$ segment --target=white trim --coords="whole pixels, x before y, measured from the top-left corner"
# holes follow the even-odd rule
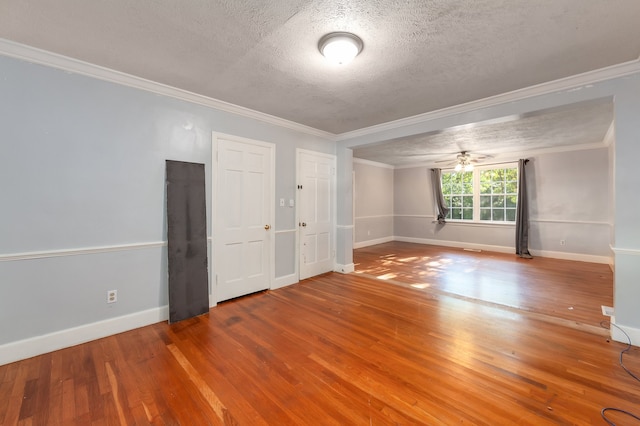
[[[394,237],[391,236],[375,239],[358,242],[353,244],[353,249],[357,249],[374,245],[381,244],[389,242],[394,241]]]
[[[512,253],[515,255],[515,247],[489,245],[455,241],[440,240],[408,237],[400,237],[396,236],[392,239],[396,241],[416,243],[468,249],[490,251],[504,253]],[[530,250],[531,254],[535,256],[569,260],[605,264],[611,264],[611,258],[607,256],[602,256],[574,253],[560,252],[541,250]]]
[[[0,345],[0,365],[6,364],[46,353],[84,343],[94,340],[142,327],[164,321],[169,318],[169,306],[163,306],[79,326],[6,344]]]
[[[400,214],[394,214],[394,217],[399,217],[418,218],[434,218],[437,216],[433,215],[418,215]]]
[[[298,277],[296,273],[292,274],[275,278],[272,284],[270,289],[273,290],[281,288],[287,286],[295,284],[299,282]]]
[[[0,38],[0,55],[8,56],[25,61],[51,67],[76,74],[82,75],[117,84],[138,89],[157,94],[212,108],[303,133],[333,140],[334,134],[247,108],[205,96],[118,71],[61,55]]]
[[[516,154],[512,153],[498,154],[493,157],[485,163],[478,163],[475,167],[490,167],[500,164],[513,162],[517,164],[517,159],[524,157],[533,157],[542,155],[569,152],[590,150],[595,149],[602,149],[607,148],[605,144],[601,142],[597,143],[559,146],[547,148],[523,151]],[[422,162],[395,166],[394,169],[400,169],[423,168],[421,167],[431,168],[439,165],[431,161],[429,162]],[[442,170],[452,170],[451,168]]]
[[[611,257],[607,256],[595,255],[584,254],[580,253],[562,252],[545,250],[534,250],[530,249],[530,253],[534,256],[544,257],[567,260],[586,262],[593,263],[605,264],[610,265],[612,261]]]
[[[614,142],[615,140],[615,130],[614,121],[612,121],[603,139],[603,144],[607,147],[611,146]]]
[[[579,151],[584,151],[596,149],[603,149],[607,147],[601,142],[596,143],[568,145],[553,147],[529,150],[521,152],[515,155],[518,158],[515,158],[513,153],[497,155],[490,160],[502,163],[503,162],[515,162],[517,166],[518,159],[525,157],[534,157],[542,155]]]
[[[529,218],[529,222],[548,223],[570,224],[585,225],[611,226],[613,225],[607,222],[595,221],[569,220],[555,219],[533,218]]]
[[[336,225],[336,228],[339,229],[353,229],[354,227],[354,225]]]
[[[573,90],[580,87],[619,77],[623,77],[640,71],[640,60],[635,60],[588,72],[469,102],[348,132],[342,133],[338,135],[226,102],[93,64],[8,40],[0,38],[0,55],[6,56],[121,85],[130,87],[235,114],[306,134],[326,138],[332,141],[341,141],[421,123],[440,118],[451,116],[533,97],[565,90]]]
[[[394,236],[392,240],[397,241],[424,244],[458,248],[489,251],[504,253],[515,253],[515,248],[511,247],[491,245],[471,243],[455,241],[440,240],[420,238]]]
[[[355,163],[372,166],[382,168],[391,169],[396,168],[392,165],[384,163],[377,162],[369,160],[357,158],[354,157],[352,161]]]
[[[485,223],[480,221],[474,221],[452,220],[450,219],[446,221],[447,225],[460,226],[492,227],[496,226],[501,227],[507,226],[508,227],[515,226],[515,222],[489,222]],[[596,221],[568,220],[556,219],[532,218],[528,221],[539,223],[549,223],[570,224],[583,225],[612,226],[609,222]],[[401,215],[397,214],[393,217],[422,218],[436,218],[432,215]]]
[[[82,255],[113,252],[119,251],[145,249],[161,247],[168,245],[166,241],[157,241],[159,242],[139,243],[127,244],[103,246],[82,248],[44,251],[34,252],[28,252],[0,255],[0,262],[25,260]]]
[[[635,256],[640,256],[640,250],[636,249],[619,248],[617,247],[610,246],[611,250],[617,255],[618,254],[628,255]]]
[[[334,265],[334,272],[345,274],[351,273],[355,271],[355,264],[352,263],[347,265],[337,264]]]
[[[486,223],[482,221],[476,221],[454,220],[448,219],[446,222],[446,226],[450,226],[454,227],[458,226],[467,227],[492,228],[515,228],[515,222],[494,222],[486,221]],[[435,220],[431,223],[438,223]]]
[[[631,61],[559,79],[481,99],[445,108],[368,127],[337,135],[336,141],[342,141],[419,124],[433,120],[444,118],[475,111],[538,96],[564,91],[572,91],[583,86],[591,85],[596,83],[637,73],[640,69],[640,60],[636,59]]]
[[[615,316],[611,316],[610,323],[615,325],[620,328],[626,332],[630,339],[632,345],[636,346],[640,346],[640,328],[636,328],[619,324],[617,324],[615,320]],[[629,341],[625,335],[618,329],[612,325],[610,327],[610,334],[612,339],[619,342],[627,344]]]
[[[381,215],[363,216],[355,217],[356,220],[367,219],[390,218],[389,217],[393,218],[396,215],[392,214],[388,214],[386,215]]]
[[[288,233],[297,232],[297,229],[288,229],[284,230],[277,230],[276,229],[275,234],[279,234]]]

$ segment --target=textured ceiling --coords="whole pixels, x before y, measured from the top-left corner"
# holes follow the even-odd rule
[[[448,160],[455,160],[456,154],[466,150],[473,157],[480,158],[486,156],[485,162],[490,163],[497,158],[505,158],[514,159],[524,152],[565,149],[603,144],[605,138],[613,119],[613,103],[611,99],[603,99],[538,112],[522,116],[511,116],[500,119],[447,129],[438,132],[391,140],[381,143],[354,149],[354,157],[397,166],[404,166],[417,163],[433,164]]]
[[[0,0],[0,37],[173,86],[334,133],[342,133],[495,95],[580,73],[638,59],[640,52],[640,0],[363,0],[355,1],[307,0],[254,1],[240,0],[135,0],[88,1],[84,0]],[[361,55],[345,67],[328,64],[316,50],[319,37],[332,31],[350,31],[359,35],[366,44]],[[449,143],[437,148],[445,152],[454,146]]]

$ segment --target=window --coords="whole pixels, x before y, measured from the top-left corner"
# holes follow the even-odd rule
[[[448,219],[469,220],[473,220],[474,195],[473,188],[473,172],[442,172],[442,188],[445,201],[445,206],[450,209],[446,217]]]
[[[442,171],[442,188],[445,204],[449,209],[446,219],[451,220],[490,222],[515,222],[516,216],[517,188],[517,166],[511,164],[501,167],[478,167],[471,171]]]

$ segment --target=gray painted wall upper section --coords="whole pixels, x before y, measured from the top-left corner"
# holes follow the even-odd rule
[[[355,175],[355,218],[359,217],[389,215],[393,215],[393,189],[394,169],[386,167],[379,167],[354,161],[353,168]]]
[[[609,201],[612,190],[609,186],[609,149],[603,148],[587,150],[536,155],[529,157],[531,161],[527,167],[527,176],[530,206],[531,231],[530,248],[539,251],[555,251],[602,256],[610,256],[610,242]],[[512,225],[497,225],[483,224],[480,229],[475,225],[451,222],[443,227],[432,223],[435,212],[434,201],[430,181],[431,177],[426,167],[395,169],[394,188],[394,206],[396,217],[395,231],[397,236],[473,243],[493,246],[514,247],[514,229]],[[561,239],[565,241],[565,246],[558,243]]]
[[[274,143],[276,147],[275,198],[295,199],[295,149],[300,148],[333,154],[336,146],[328,140],[226,112],[75,74],[0,56],[0,160],[0,187],[3,199],[0,226],[0,255],[162,242],[166,240],[165,187],[165,159],[204,163],[206,172],[208,236],[212,235],[211,163],[213,131]],[[35,336],[166,305],[166,251],[156,246],[131,253],[127,250],[113,254],[88,254],[29,260],[0,261],[0,344]],[[277,273],[290,274],[293,268],[291,253],[295,253],[294,238],[279,238],[275,255]],[[275,229],[296,229],[294,209],[276,207]],[[111,288],[120,290],[117,305],[105,305],[105,291]]]
[[[386,167],[380,167],[373,164],[359,162],[355,160],[353,164],[355,179],[354,207],[355,211],[355,224],[354,234],[356,243],[373,240],[390,239],[393,235],[393,224],[394,172],[392,168]]]
[[[607,148],[567,152],[532,157],[527,170],[532,172],[527,176],[530,183],[528,188],[530,203],[530,218],[551,220],[556,219],[578,221],[596,221],[609,223],[609,197],[613,189],[609,185],[609,153]]]

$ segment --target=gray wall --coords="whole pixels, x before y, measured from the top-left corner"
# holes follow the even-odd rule
[[[553,252],[612,257],[610,246],[610,201],[612,190],[610,186],[609,148],[596,149],[522,156],[531,160],[527,167],[527,176],[530,206],[530,249],[536,254],[553,256]],[[395,237],[433,240],[439,242],[470,243],[469,247],[482,246],[493,246],[497,248],[515,248],[515,231],[513,225],[474,224],[450,222],[443,226],[433,223],[435,214],[434,199],[427,167],[395,169],[394,187]],[[559,240],[564,240],[565,244],[561,245]]]
[[[394,171],[392,167],[354,159],[353,166],[355,178],[355,200],[354,204],[355,216],[355,246],[359,247],[386,240],[392,239],[393,235],[394,179]]]
[[[637,159],[640,155],[640,146],[637,142],[640,125],[640,74],[635,66],[617,69],[601,70],[588,75],[583,75],[546,85],[537,86],[437,112],[426,114],[418,119],[407,120],[395,125],[382,125],[368,131],[360,131],[341,137],[338,149],[353,148],[388,140],[437,131],[446,128],[519,114],[526,114],[541,110],[597,99],[613,97],[615,105],[614,120],[615,139],[613,180],[614,186],[613,233],[614,268],[614,294],[615,322],[630,334],[635,345],[640,344],[640,310],[637,305],[640,298],[640,287],[637,283],[637,278],[640,274],[640,228],[637,224],[637,212],[640,207],[640,197],[637,190],[640,180],[637,170]],[[623,341],[624,336],[612,328],[613,338]]]
[[[211,133],[214,131],[276,143],[276,198],[295,199],[295,149],[301,148],[328,153],[335,153],[335,143],[325,139],[264,122],[167,97],[47,67],[0,56],[0,162],[0,185],[2,197],[2,220],[0,224],[0,345],[167,305],[165,186],[165,159],[205,163],[207,183],[207,219],[211,225]],[[295,209],[276,207],[275,277],[295,273]],[[106,305],[106,292],[118,288],[118,303]]]
[[[487,248],[492,246],[497,247],[514,246],[514,233],[513,226],[463,223],[450,222],[443,226],[435,223],[435,210],[430,171],[429,167],[421,166],[422,167],[396,169],[394,176],[394,229],[395,237],[400,240],[440,244],[453,244],[474,247],[481,245]]]
[[[610,200],[613,189],[610,185],[609,148],[601,148],[535,156],[531,157],[531,161],[527,166],[528,187],[530,203],[530,248],[535,251],[565,252],[607,257],[613,257],[610,247]],[[561,239],[566,243],[561,245]]]

